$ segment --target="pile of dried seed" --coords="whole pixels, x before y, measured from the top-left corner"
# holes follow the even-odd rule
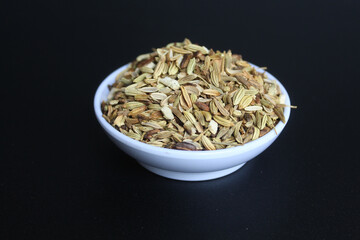
[[[115,83],[111,86],[108,101],[102,103],[103,117],[114,127],[122,133],[136,140],[161,147],[185,150],[216,150],[241,145],[261,137],[270,131],[280,121],[285,121],[283,110],[285,99],[275,81],[268,79],[265,73],[259,73],[247,62],[243,60],[241,55],[232,54],[230,50],[226,52],[214,51],[193,43],[186,38],[183,42],[170,43],[165,47],[156,49],[151,53],[141,55],[116,77]]]

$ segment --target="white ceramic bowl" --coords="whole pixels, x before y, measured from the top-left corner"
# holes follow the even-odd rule
[[[97,119],[102,127],[113,142],[122,150],[134,158],[144,167],[152,172],[167,178],[189,181],[197,181],[215,179],[229,174],[241,168],[245,163],[258,155],[273,143],[282,131],[286,124],[280,122],[275,126],[277,134],[273,130],[256,140],[247,143],[241,146],[225,149],[210,151],[186,151],[156,147],[133,139],[119,132],[113,127],[102,117],[101,106],[101,102],[106,99],[109,92],[108,85],[113,84],[118,73],[125,69],[127,64],[114,71],[101,83],[96,92],[94,100],[94,108]],[[286,95],[286,104],[290,106],[290,100],[287,91],[279,81],[271,74],[267,73],[268,78],[276,80],[280,87],[282,93]],[[290,112],[290,108],[285,108],[284,113],[286,120],[289,121]],[[253,65],[259,71],[263,70]]]

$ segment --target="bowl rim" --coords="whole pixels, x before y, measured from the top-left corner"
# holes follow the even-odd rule
[[[284,114],[286,121],[285,123],[279,121],[275,127],[277,134],[276,134],[274,129],[258,139],[254,140],[242,145],[230,148],[207,151],[188,151],[166,148],[155,146],[135,140],[121,133],[112,126],[102,117],[101,104],[104,99],[102,95],[105,90],[114,82],[118,73],[125,69],[130,64],[126,64],[118,68],[106,77],[97,88],[93,101],[95,114],[98,121],[107,133],[117,140],[127,145],[145,152],[150,152],[157,155],[166,156],[170,154],[177,154],[181,155],[181,158],[188,156],[189,157],[202,157],[218,155],[229,155],[227,154],[235,155],[245,153],[271,141],[278,137],[289,120],[291,111],[290,107],[284,107]],[[280,81],[271,74],[255,65],[250,63],[258,72],[266,72],[268,79],[275,80],[279,86],[281,91],[286,96],[285,105],[291,105],[289,96],[285,88]],[[177,157],[175,155],[171,157]]]

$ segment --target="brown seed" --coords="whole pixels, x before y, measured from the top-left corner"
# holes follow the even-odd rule
[[[198,150],[195,148],[197,147],[192,144],[184,142],[179,142],[175,144],[174,149],[183,150],[190,151],[194,151]]]
[[[206,103],[200,102],[196,101],[198,102],[195,102],[195,105],[200,109],[206,111],[210,111],[210,109],[208,105]]]
[[[185,54],[182,61],[180,65],[180,68],[183,69],[187,67],[189,62],[192,57],[192,54]]]
[[[152,62],[153,62],[154,58],[152,56],[151,58],[145,59],[139,62],[138,63],[136,66],[138,68],[140,68]]]
[[[271,129],[268,127],[263,128],[260,132],[259,138],[260,137],[261,137],[268,133]]]
[[[151,120],[155,120],[163,118],[162,112],[160,111],[154,111],[150,114],[150,118]]]
[[[134,109],[131,111],[130,111],[128,115],[132,117],[135,117],[139,114],[145,111],[146,110],[146,106],[145,105]]]
[[[143,138],[146,140],[150,140],[153,136],[155,134],[161,131],[159,130],[161,129],[153,129],[155,130],[151,130],[147,132],[146,132]]]
[[[183,114],[176,108],[171,106],[169,106],[169,107],[174,115],[182,122],[185,123],[187,120]]]

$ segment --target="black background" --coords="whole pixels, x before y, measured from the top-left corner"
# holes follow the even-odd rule
[[[1,2],[1,64],[0,199],[0,239],[359,239],[360,235],[358,134],[359,112],[359,76],[360,12],[359,1],[340,1],[147,1],[82,2],[48,1],[15,1]],[[286,87],[296,110],[292,110],[288,125],[275,143],[262,154],[246,164],[242,169],[224,178],[202,182],[184,182],[166,179],[155,175],[144,169],[110,142],[95,119],[92,103],[96,88],[109,73],[144,53],[173,41],[182,41],[185,37],[213,49],[228,50],[242,54],[245,59],[260,66],[266,66]]]

